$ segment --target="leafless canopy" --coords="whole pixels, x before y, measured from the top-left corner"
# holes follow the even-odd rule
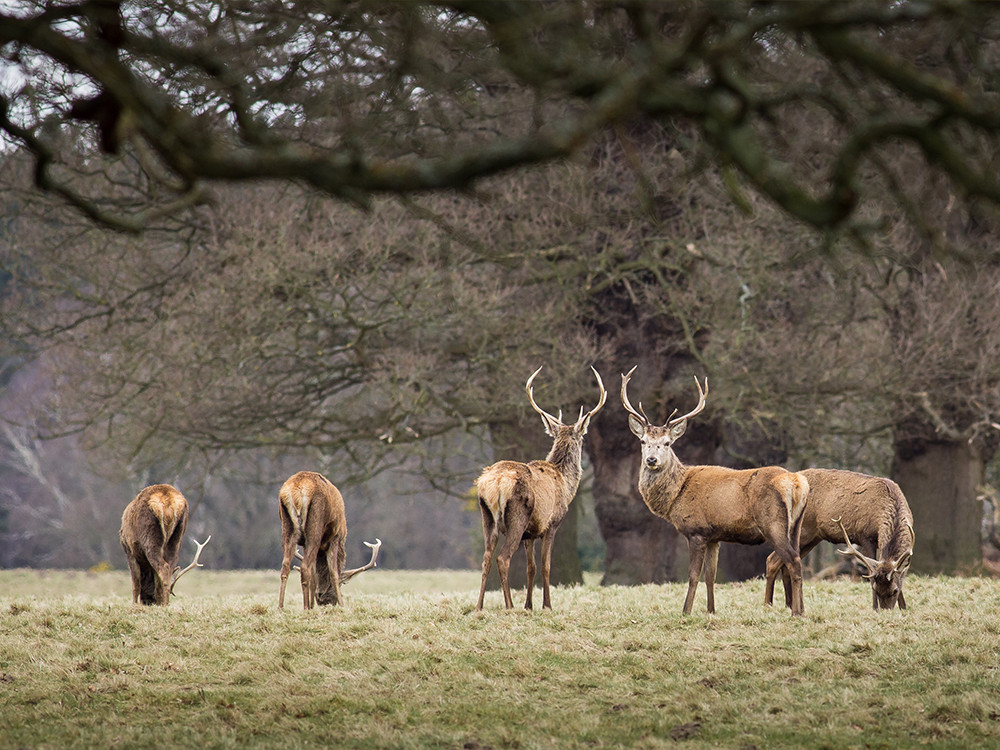
[[[863,198],[858,169],[888,143],[906,141],[965,192],[1000,202],[998,171],[990,167],[1000,123],[1000,107],[979,73],[993,66],[996,13],[991,4],[938,2],[640,3],[377,2],[290,5],[159,2],[132,4],[101,0],[62,4],[33,0],[0,12],[0,46],[8,69],[0,93],[0,130],[35,155],[37,186],[57,192],[96,220],[124,229],[138,229],[162,215],[205,200],[205,184],[216,180],[294,179],[363,205],[371,194],[462,187],[487,174],[568,156],[604,127],[641,118],[690,121],[701,130],[717,154],[784,210],[816,226],[834,226],[850,218]],[[68,151],[80,147],[87,155],[119,155],[133,164],[132,194],[115,199],[96,182],[66,173]],[[832,148],[820,169],[787,170],[795,142],[819,132],[785,132],[787,112],[810,109],[827,128]],[[771,76],[776,61],[790,61],[800,77],[777,86]],[[67,146],[65,135],[88,134],[78,145]],[[106,168],[104,189],[115,183],[114,169]],[[883,96],[894,96],[900,106],[886,108]]]

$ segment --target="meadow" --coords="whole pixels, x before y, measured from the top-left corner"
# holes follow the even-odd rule
[[[278,573],[198,570],[185,576],[168,608],[134,607],[126,573],[0,570],[0,748],[312,748],[736,748],[815,748],[1000,747],[1000,582],[987,578],[908,577],[908,611],[874,612],[867,583],[848,580],[806,582],[804,618],[763,606],[763,580],[717,586],[717,615],[706,615],[703,585],[691,617],[680,615],[685,586],[600,587],[592,576],[582,586],[553,590],[553,611],[502,611],[499,592],[488,593],[485,612],[474,612],[479,572],[370,571],[345,585],[346,606],[303,611],[295,577],[283,612],[277,610]]]

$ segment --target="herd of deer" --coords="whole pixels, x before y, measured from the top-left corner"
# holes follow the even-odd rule
[[[635,367],[622,377],[620,396],[631,430],[641,442],[641,464],[638,489],[650,512],[671,522],[689,543],[689,585],[682,612],[690,614],[699,580],[704,570],[708,612],[715,612],[714,589],[720,543],[769,544],[774,550],[766,561],[765,603],[772,604],[775,579],[782,575],[786,604],[795,616],[803,613],[802,558],[823,540],[848,545],[841,552],[863,565],[871,585],[873,609],[906,608],[902,585],[912,557],[914,541],[912,515],[899,486],[891,480],[848,471],[820,469],[791,472],[776,466],[739,470],[718,466],[685,466],[671,447],[685,432],[688,420],[704,410],[709,389],[695,378],[700,399],[694,409],[659,426],[650,423],[640,404],[634,409],[626,392]],[[550,566],[553,541],[580,484],[583,439],[593,416],[604,406],[607,394],[599,373],[592,367],[600,391],[598,405],[569,425],[536,405],[532,384],[541,367],[529,376],[525,386],[530,405],[540,416],[553,445],[546,459],[527,462],[500,461],[484,469],[476,481],[485,545],[477,610],[482,608],[493,555],[501,533],[506,537],[496,558],[506,608],[513,608],[508,576],[511,559],[522,542],[527,556],[525,609],[531,609],[535,569],[534,541],[541,538],[543,608],[550,608]],[[278,608],[282,608],[293,557],[298,557],[304,608],[342,602],[340,584],[375,565],[381,542],[373,543],[371,560],[360,568],[345,570],[346,517],[343,497],[336,487],[320,473],[305,471],[291,476],[278,492],[283,554]],[[120,535],[131,573],[134,603],[166,604],[179,577],[197,565],[204,543],[198,543],[193,562],[181,570],[176,562],[188,519],[188,503],[172,485],[160,484],[145,488],[124,510]]]

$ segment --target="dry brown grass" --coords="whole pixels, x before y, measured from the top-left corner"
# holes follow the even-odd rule
[[[345,586],[346,607],[276,611],[278,573],[198,571],[185,578],[183,594],[166,609],[132,606],[127,579],[117,573],[77,574],[0,571],[0,747],[89,747],[447,747],[490,748],[691,747],[979,747],[999,744],[1000,583],[988,579],[907,578],[909,612],[873,612],[865,584],[846,581],[807,583],[804,619],[762,606],[762,581],[720,586],[715,616],[705,615],[703,590],[691,617],[681,617],[683,585],[599,588],[595,583],[553,591],[553,612],[502,611],[499,592],[488,594],[485,612],[474,612],[478,573],[372,572]]]

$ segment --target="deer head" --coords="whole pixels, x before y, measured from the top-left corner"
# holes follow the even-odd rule
[[[870,582],[879,609],[891,609],[895,607],[902,590],[903,577],[909,568],[913,552],[915,537],[911,523],[906,523],[911,539],[910,548],[896,559],[874,559],[867,556],[851,542],[841,519],[832,519],[839,524],[848,548],[837,552],[856,560],[869,571],[861,576]]]
[[[553,416],[539,407],[533,397],[533,380],[541,370],[542,365],[531,374],[525,385],[525,389],[531,406],[540,415],[546,432],[550,437],[557,438],[568,435],[572,435],[581,438],[586,434],[590,420],[602,408],[606,401],[607,394],[600,376],[596,369],[592,366],[591,368],[597,380],[600,392],[599,402],[595,408],[585,413],[583,407],[580,408],[580,415],[574,424],[566,425],[561,421],[562,414],[561,409],[558,416]]]
[[[622,376],[621,399],[624,407],[629,415],[629,428],[641,440],[642,460],[644,468],[650,471],[657,471],[671,462],[672,446],[684,433],[689,419],[701,413],[705,408],[708,391],[708,383],[706,377],[704,391],[696,376],[695,381],[699,394],[699,402],[693,410],[682,416],[675,418],[676,408],[663,426],[652,425],[643,410],[640,402],[637,409],[632,407],[627,397],[627,385],[636,367],[634,366],[628,373]]]

